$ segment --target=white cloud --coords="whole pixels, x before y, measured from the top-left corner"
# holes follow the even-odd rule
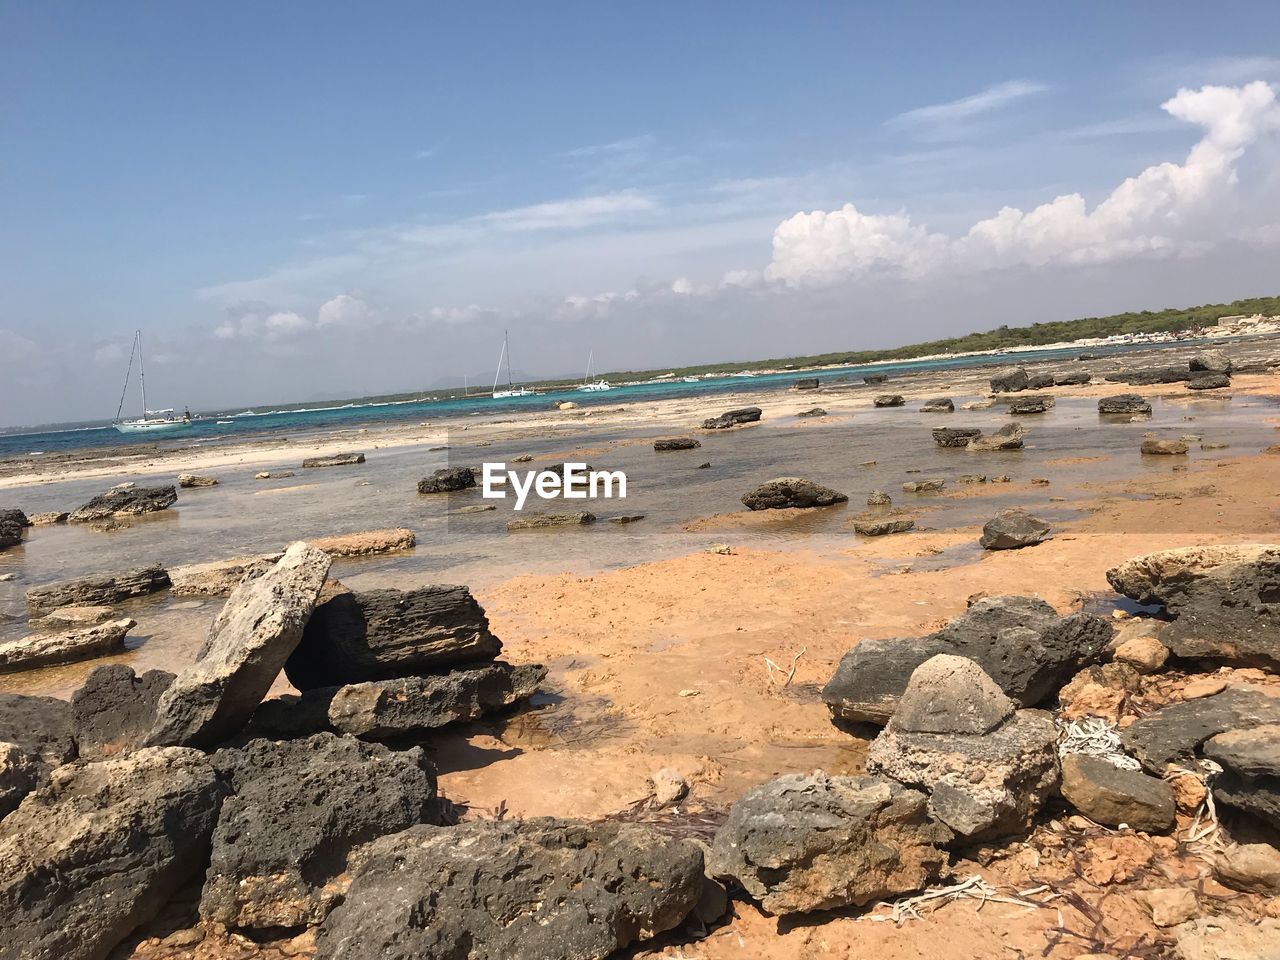
[[[473,218],[475,222],[489,224],[503,230],[518,231],[577,229],[616,220],[627,215],[654,213],[660,208],[652,197],[632,189],[612,193],[538,204],[485,214]]]
[[[693,286],[687,277],[680,277],[671,283],[671,292],[678,295],[690,295],[693,291]]]
[[[1027,212],[1010,206],[973,225],[964,236],[953,239],[912,221],[908,213],[865,214],[851,204],[830,212],[799,213],[778,225],[773,238],[773,259],[766,272],[767,278],[788,283],[817,282],[884,272],[912,278],[943,270],[972,270],[1028,265],[1103,263],[1141,256],[1190,255],[1240,233],[1239,206],[1231,203],[1237,182],[1236,163],[1256,139],[1280,129],[1280,110],[1274,89],[1262,80],[1240,87],[1208,86],[1198,90],[1181,90],[1161,106],[1170,116],[1205,129],[1182,164],[1160,163],[1123,182],[1090,211],[1080,193],[1060,196]]]
[[[332,326],[364,326],[374,318],[374,311],[366,302],[347,294],[340,294],[321,305],[317,317],[317,325],[321,327]]]
[[[563,156],[571,158],[585,158],[647,150],[656,143],[656,138],[651,134],[645,134],[617,140],[611,142],[580,147],[565,151]]]
[[[1025,98],[1044,92],[1048,89],[1044,84],[1023,80],[1013,80],[991,86],[975,94],[959,99],[909,110],[890,119],[885,126],[937,136],[958,134],[963,123],[993,112]]]
[[[34,341],[22,336],[11,330],[0,328],[0,355],[11,360],[23,360],[33,358],[40,352],[40,348]]]
[[[95,350],[93,356],[93,360],[95,364],[104,365],[109,365],[114,364],[124,359],[125,354],[122,346],[116,343],[110,343],[99,346]]]

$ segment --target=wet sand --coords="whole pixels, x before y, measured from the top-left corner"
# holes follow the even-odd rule
[[[465,424],[447,433],[384,431],[218,454],[219,461],[141,460],[125,470],[92,465],[32,484],[5,478],[2,500],[32,512],[72,507],[111,482],[159,480],[187,470],[220,476],[218,487],[183,491],[174,511],[107,534],[77,527],[35,528],[25,546],[0,555],[0,572],[18,575],[0,586],[0,637],[22,633],[22,591],[37,582],[153,561],[174,565],[269,549],[293,539],[394,525],[414,528],[420,544],[412,553],[335,563],[333,575],[358,588],[458,581],[472,585],[511,661],[548,664],[547,687],[528,710],[446,731],[429,742],[443,792],[468,816],[647,817],[676,833],[716,820],[748,787],[787,772],[861,773],[867,742],[833,726],[818,693],[844,652],[863,638],[925,634],[961,612],[973,594],[1027,593],[1043,597],[1061,611],[1111,608],[1106,569],[1137,554],[1192,544],[1280,539],[1280,457],[1259,452],[1280,439],[1280,376],[1240,374],[1230,390],[1196,395],[1180,384],[1135,388],[1113,383],[1049,390],[1059,402],[1048,414],[1019,418],[1029,431],[1025,450],[986,454],[936,448],[932,426],[996,427],[1009,420],[1000,407],[933,416],[916,412],[925,396],[951,395],[958,405],[985,395],[985,369],[849,389],[717,398],[714,409],[674,400],[621,413],[549,414],[526,423]],[[746,903],[735,903],[736,917],[699,944],[650,945],[639,956],[785,958],[873,954],[886,957],[1077,956],[1088,946],[1159,934],[1130,886],[1095,883],[1099,869],[1148,877],[1158,857],[1161,884],[1198,883],[1245,916],[1270,908],[1199,877],[1203,866],[1168,838],[1144,839],[1058,824],[982,863],[960,862],[955,875],[980,874],[1005,890],[1048,884],[1065,897],[1050,911],[959,900],[902,927],[868,920],[862,911],[782,923]],[[629,474],[628,500],[591,506],[598,513],[646,513],[639,524],[508,536],[509,501],[488,514],[452,515],[480,495],[417,496],[414,481],[437,466],[511,458],[526,451],[545,463],[576,456]],[[130,650],[115,658],[140,670],[187,663],[222,602],[157,598],[120,607],[140,622]],[[850,504],[818,510],[749,513],[737,497],[778,475],[802,475],[850,494]],[[1034,549],[985,554],[976,545],[982,521],[1014,504],[1052,521],[1055,536]],[[701,418],[752,401],[765,408],[761,425],[698,435],[698,450],[655,455],[652,437],[688,432]],[[860,539],[849,524],[876,487],[919,524],[912,534]],[[99,661],[0,677],[0,690],[67,696]],[[649,773],[674,767],[691,783],[691,799],[677,811],[641,812]],[[1131,423],[1098,418],[1096,396],[1138,392],[1156,404],[1151,420]],[[364,450],[364,466],[303,472],[300,457],[336,447]],[[1199,436],[1187,457],[1142,457],[1137,448],[1145,434]],[[934,475],[948,480],[940,494],[905,495],[902,482]],[[906,409],[872,410],[870,397],[883,391],[907,395]],[[1010,483],[957,484],[957,476],[1008,474]],[[257,482],[254,471],[296,468],[293,479]],[[191,951],[192,958],[233,955],[211,942]],[[1071,930],[1093,930],[1094,941],[1049,932],[1061,923]],[[799,420],[794,414],[816,404],[830,416]],[[1100,921],[1065,896],[1079,895]]]

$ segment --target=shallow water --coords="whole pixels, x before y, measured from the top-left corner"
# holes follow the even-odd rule
[[[980,523],[1007,506],[1024,506],[1053,523],[1080,515],[1071,502],[1089,493],[1084,486],[1171,471],[1177,462],[1252,454],[1276,438],[1270,419],[1280,408],[1274,398],[1157,400],[1152,419],[1136,423],[1101,421],[1093,399],[1063,399],[1047,414],[1019,418],[1029,432],[1025,450],[982,454],[936,447],[929,432],[936,426],[977,426],[990,432],[1009,420],[1000,407],[944,415],[922,414],[913,409],[861,409],[841,416],[837,394],[821,395],[834,415],[821,422],[786,417],[739,430],[701,434],[701,449],[655,454],[647,431],[585,430],[575,436],[495,442],[481,448],[457,430],[447,451],[407,448],[369,452],[366,465],[302,471],[295,463],[225,469],[216,487],[181,491],[176,507],[107,533],[82,525],[32,528],[24,545],[0,554],[0,573],[17,575],[0,586],[0,641],[25,633],[25,589],[36,584],[157,562],[167,567],[277,549],[294,540],[385,527],[410,527],[419,538],[416,550],[396,555],[334,562],[333,575],[354,588],[411,587],[434,582],[466,583],[477,589],[522,573],[599,571],[682,554],[716,543],[812,548],[824,552],[856,548],[859,541],[849,525],[872,489],[883,489],[924,528],[942,530]],[[601,521],[585,527],[507,534],[514,500],[495,501],[495,511],[461,515],[449,512],[482,501],[479,490],[430,497],[416,494],[416,481],[439,466],[501,461],[523,470],[566,458],[628,474],[626,500],[529,503],[527,510],[593,510]],[[140,621],[125,652],[109,658],[144,669],[179,667],[189,661],[221,603],[160,596],[120,605],[121,612]],[[741,494],[777,476],[804,476],[849,494],[850,504],[790,516],[754,516],[742,524]],[[74,508],[115,481],[71,480],[6,490],[2,502],[33,513]],[[100,660],[0,677],[0,690],[67,695]],[[1170,438],[1193,433],[1231,448],[1202,452],[1194,442],[1189,457],[1141,457],[1137,447],[1148,430]],[[973,562],[980,552],[966,543],[929,558],[910,557],[916,569]],[[937,476],[948,479],[943,494],[904,494],[903,481]],[[1011,485],[957,486],[959,474],[1010,475]],[[695,534],[682,529],[687,523],[716,514],[740,515]],[[297,469],[292,479],[253,480],[259,469]],[[647,519],[624,526],[603,522],[610,515],[639,513]],[[127,476],[140,484],[173,482],[172,475]],[[509,464],[524,452],[540,458],[529,464]],[[1028,486],[1032,477],[1050,478],[1050,486]],[[977,397],[955,394],[956,405]]]

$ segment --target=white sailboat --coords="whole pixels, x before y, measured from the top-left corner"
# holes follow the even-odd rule
[[[116,417],[112,425],[118,431],[124,433],[157,433],[183,429],[192,426],[192,420],[189,411],[178,417],[172,408],[154,411],[147,409],[145,375],[141,338],[141,330],[136,330],[122,394]],[[132,370],[133,360],[135,353],[138,359],[140,388],[142,405],[142,415],[139,419],[122,420],[121,416]]]
[[[586,371],[583,383],[576,389],[583,392],[599,392],[611,390],[612,386],[605,380],[601,378],[594,381],[591,380],[591,371],[593,363],[593,350],[589,352],[589,357]]]
[[[505,329],[503,346],[499,359],[492,392],[492,398],[500,399],[529,396],[537,396],[536,391],[530,390],[523,386],[515,387],[512,381],[508,338],[508,333]],[[504,357],[507,363],[508,387],[504,390],[499,390],[498,385]]]

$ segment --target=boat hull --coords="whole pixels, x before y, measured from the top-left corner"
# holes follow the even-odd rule
[[[182,430],[193,426],[190,421],[176,420],[178,421],[126,421],[114,423],[113,428],[122,433],[151,433],[168,432]]]

